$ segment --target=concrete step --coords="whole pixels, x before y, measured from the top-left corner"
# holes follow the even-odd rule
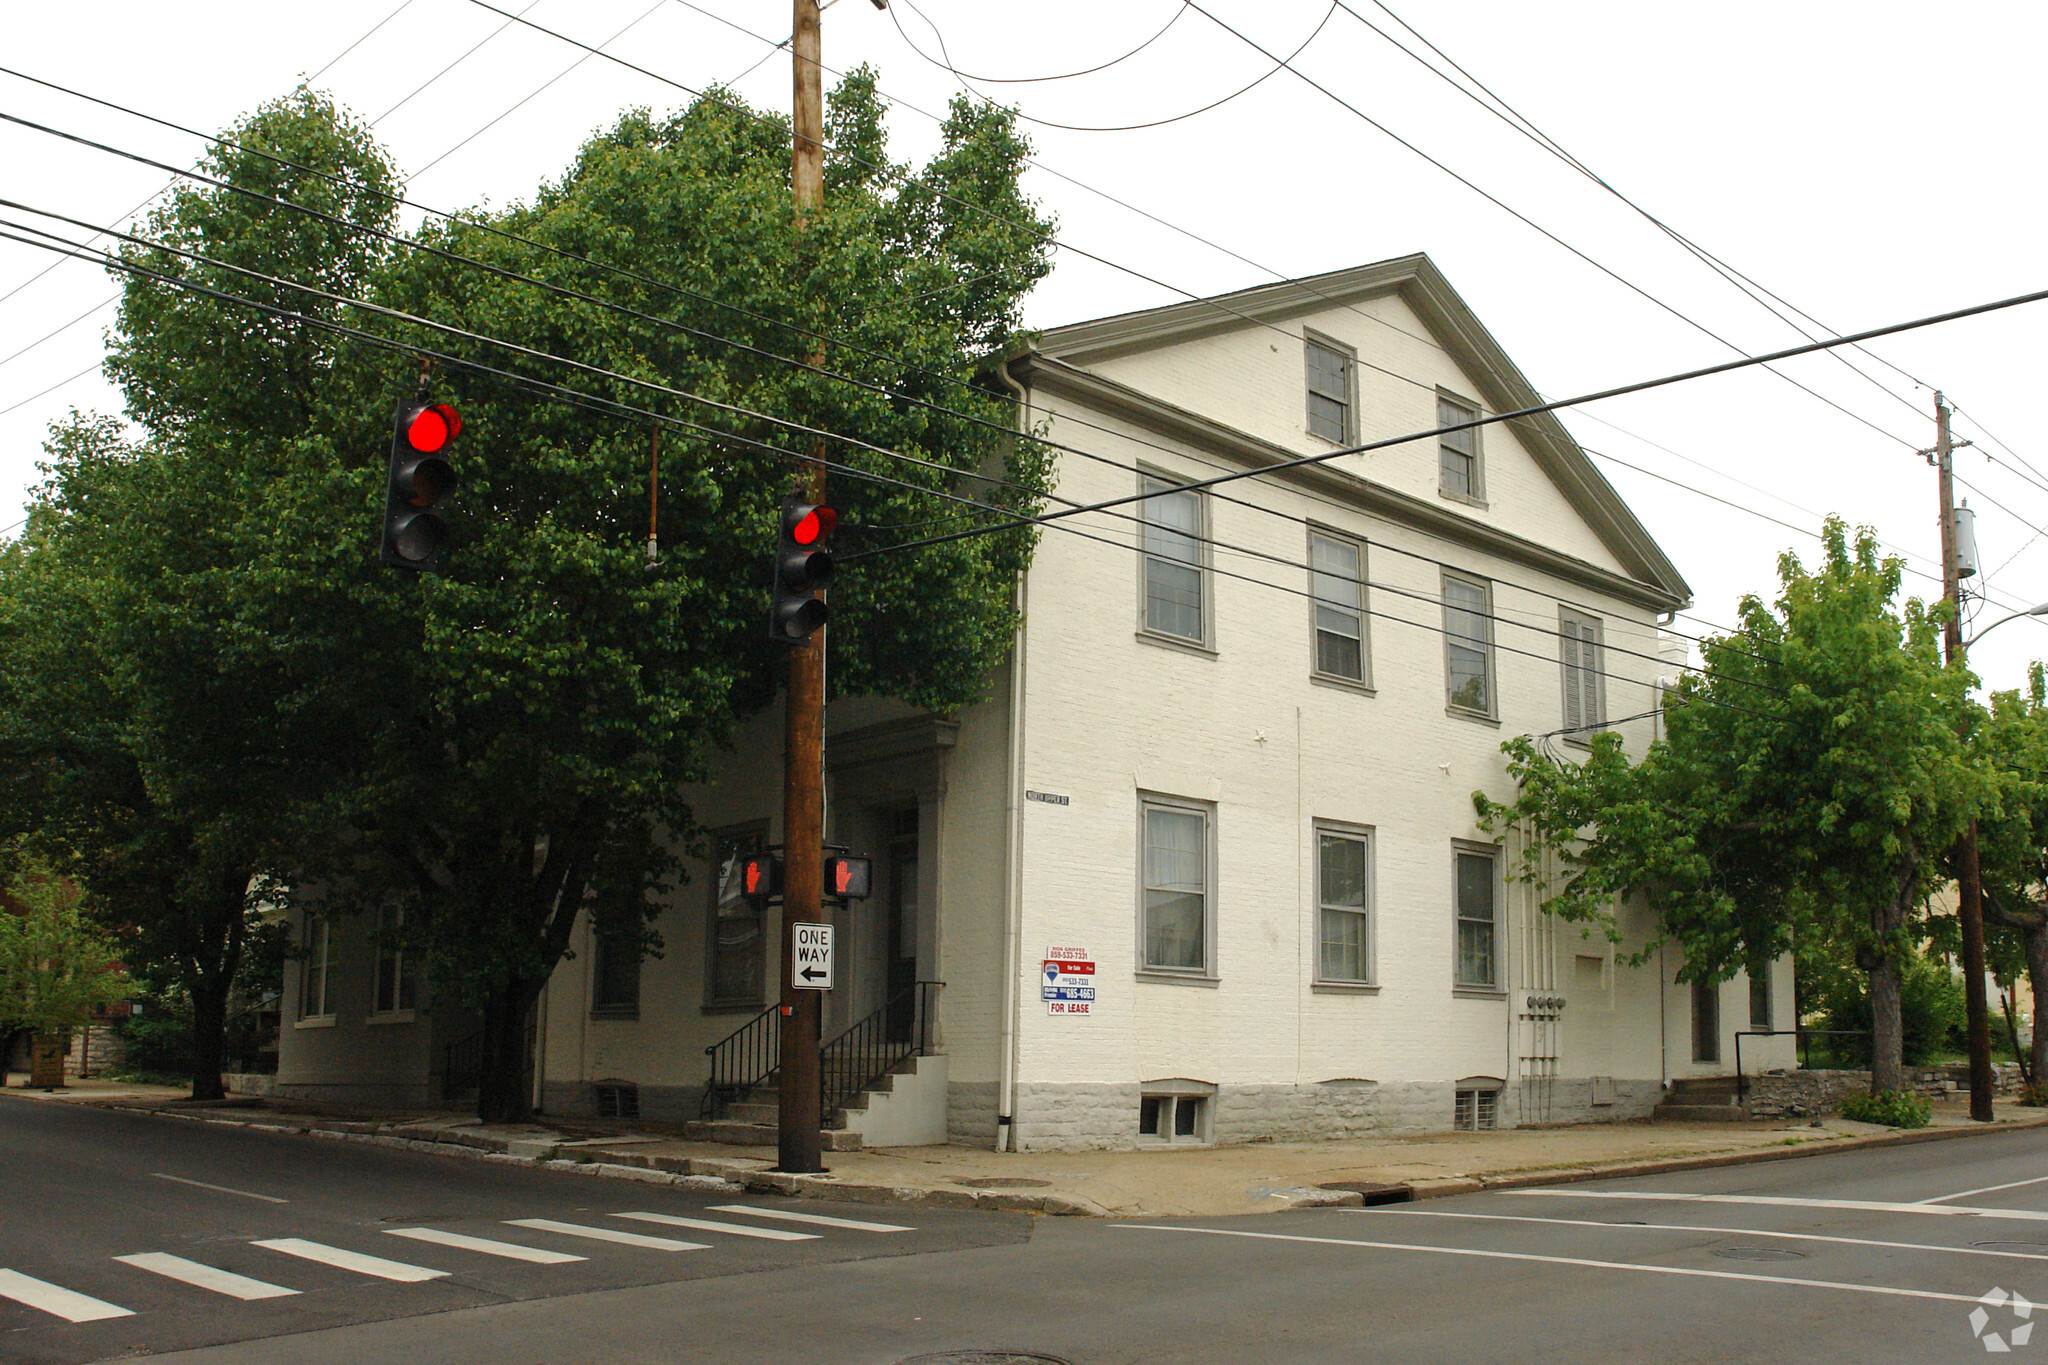
[[[1687,1104],[1667,1102],[1656,1105],[1653,1111],[1653,1120],[1672,1122],[1745,1122],[1748,1117],[1746,1109],[1732,1104]]]
[[[779,1140],[779,1130],[775,1124],[739,1122],[728,1120],[689,1123],[684,1126],[684,1137],[688,1140],[746,1146],[775,1147]],[[861,1149],[860,1134],[848,1131],[827,1129],[820,1132],[823,1149],[829,1151],[855,1151]]]
[[[724,1116],[725,1121],[773,1125],[777,1122],[780,1107],[774,1102],[747,1101],[733,1103],[727,1106]]]

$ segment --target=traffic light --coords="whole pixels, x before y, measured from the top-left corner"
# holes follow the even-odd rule
[[[768,851],[747,856],[741,861],[736,871],[741,895],[753,901],[764,901],[781,893],[783,888],[783,868],[780,856]]]
[[[823,862],[823,889],[825,895],[843,900],[864,899],[871,895],[872,867],[871,860],[866,857],[838,855],[828,855]]]
[[[826,603],[814,595],[829,585],[833,575],[833,557],[824,547],[837,523],[837,513],[828,507],[789,501],[782,507],[780,535],[775,562],[769,636],[786,644],[801,645],[826,621],[829,613]]]
[[[441,507],[454,488],[456,477],[448,456],[462,425],[458,411],[448,404],[402,399],[396,413],[390,458],[380,558],[381,564],[415,570],[437,571],[449,537],[449,525]]]

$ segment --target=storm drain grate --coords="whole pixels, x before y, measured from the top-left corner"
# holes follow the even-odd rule
[[[1741,1247],[1713,1248],[1711,1255],[1729,1259],[1772,1262],[1805,1259],[1808,1253],[1782,1248],[1768,1247]]]
[[[895,1365],[1074,1365],[1065,1358],[1039,1353],[1003,1350],[965,1350],[920,1355],[899,1360]]]
[[[1410,1185],[1362,1181],[1337,1181],[1318,1184],[1317,1188],[1325,1190],[1360,1193],[1364,1205],[1369,1207],[1412,1201],[1415,1192]]]

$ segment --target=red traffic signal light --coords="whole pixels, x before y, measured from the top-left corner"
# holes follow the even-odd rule
[[[823,889],[825,895],[843,899],[865,899],[871,894],[872,862],[868,857],[829,855],[823,861]]]
[[[440,506],[454,490],[457,475],[445,454],[462,428],[461,416],[451,404],[401,400],[397,410],[388,470],[386,506],[380,560],[385,565],[420,570],[435,570],[449,538],[449,525]]]
[[[801,646],[827,619],[830,610],[817,594],[828,586],[833,576],[833,557],[823,546],[838,522],[833,508],[790,501],[782,507],[780,536],[775,560],[769,635],[773,640]]]

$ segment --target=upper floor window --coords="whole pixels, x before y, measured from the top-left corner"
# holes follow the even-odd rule
[[[1316,674],[1362,683],[1368,680],[1363,546],[1354,541],[1313,530],[1310,534],[1311,585]]]
[[[1150,474],[1141,479],[1141,491],[1148,496],[1139,505],[1143,523],[1143,629],[1197,643],[1206,642],[1205,570],[1202,549],[1204,505],[1200,492],[1178,491],[1175,483]]]
[[[1491,636],[1490,585],[1484,580],[1446,573],[1442,580],[1448,705],[1454,709],[1491,717],[1495,710],[1493,646]]]
[[[1340,445],[1349,443],[1355,439],[1355,428],[1352,420],[1354,359],[1351,354],[1333,344],[1310,336],[1305,341],[1308,430],[1310,434]]]
[[[1455,432],[1447,432],[1440,436],[1440,490],[1447,495],[1474,501],[1483,501],[1484,494],[1479,441],[1479,427],[1469,427]],[[1439,393],[1437,407],[1437,424],[1440,428],[1477,420],[1481,413],[1476,405]]]
[[[1370,836],[1364,832],[1318,825],[1317,869],[1320,919],[1318,981],[1361,985],[1372,981]]]
[[[1560,608],[1560,647],[1563,697],[1563,722],[1567,739],[1582,743],[1587,742],[1604,721],[1604,700],[1600,618],[1569,608]]]
[[[306,954],[302,961],[300,1009],[301,1019],[330,1018],[334,1011],[330,993],[333,949],[331,920],[309,916],[305,932]]]

